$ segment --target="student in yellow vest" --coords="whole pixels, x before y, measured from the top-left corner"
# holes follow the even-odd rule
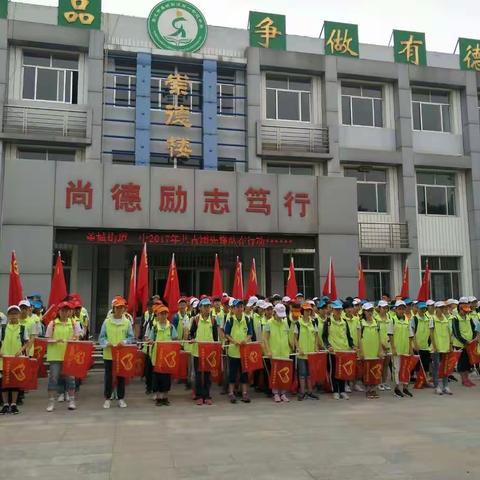
[[[380,328],[374,316],[374,307],[372,303],[366,302],[362,308],[362,312],[358,326],[359,350],[359,354],[360,358],[365,360],[383,358],[383,352]],[[376,385],[365,385],[366,389],[366,397],[369,399],[378,399],[379,397]]]
[[[392,321],[389,325],[388,334],[390,339],[392,355],[392,359],[395,381],[395,386],[394,395],[398,398],[403,398],[405,395],[411,397],[413,396],[408,389],[408,382],[405,384],[400,384],[399,380],[400,360],[401,355],[413,355],[413,340],[414,334],[409,321],[406,317],[406,303],[402,300],[395,301],[395,307],[391,317]]]
[[[20,324],[26,327],[30,340],[32,340],[40,334],[38,327],[37,320],[32,314],[33,310],[31,304],[29,300],[23,300],[19,302],[19,306],[21,311],[20,318]],[[31,343],[28,353],[31,357],[33,354],[33,343]]]
[[[116,297],[112,302],[112,315],[107,316],[102,325],[99,337],[99,343],[103,350],[103,355],[105,372],[104,377],[104,394],[105,400],[102,408],[108,409],[111,405],[111,400],[113,380],[112,373],[112,354],[111,347],[121,344],[128,344],[133,343],[134,337],[132,324],[125,313],[128,305],[126,300],[121,297]],[[127,404],[124,399],[125,395],[125,377],[116,377],[117,386],[118,406],[121,408],[126,408]]]
[[[150,299],[147,303],[147,309],[144,313],[141,328],[141,338],[144,343],[142,350],[145,354],[144,379],[145,377],[145,394],[150,395],[153,389],[153,368],[151,360],[151,346],[148,342],[150,332],[153,326],[155,317],[154,312],[154,306],[163,304],[158,300],[154,301]]]
[[[283,303],[278,302],[273,309],[273,317],[264,325],[264,346],[266,354],[270,359],[274,358],[283,359],[289,359],[294,346],[290,339],[290,331],[287,319],[286,307]],[[290,401],[286,394],[285,390],[272,389],[273,401],[277,403]]]
[[[194,361],[195,381],[195,399],[197,405],[212,405],[212,399],[210,394],[211,380],[210,372],[199,372],[198,346],[197,342],[215,342],[219,341],[218,328],[215,318],[211,316],[211,302],[207,297],[199,301],[198,306],[200,310],[199,314],[192,318],[192,322],[189,334],[189,338],[192,343],[192,353]]]
[[[335,400],[344,399],[348,401],[349,397],[345,390],[345,381],[335,377],[335,366],[336,368],[335,352],[348,351],[354,350],[354,345],[348,324],[345,320],[342,314],[343,304],[341,300],[336,300],[331,303],[332,313],[329,319],[325,322],[322,336],[324,344],[330,353],[329,356],[329,369],[330,379],[333,391],[333,397]]]
[[[166,342],[178,339],[176,327],[168,321],[169,308],[164,305],[155,305],[154,309],[155,321],[149,335],[149,339],[153,342]],[[153,390],[156,395],[156,406],[169,406],[170,404],[168,397],[168,393],[171,388],[171,375],[163,373],[153,372]],[[152,364],[155,364],[157,347],[154,343],[151,353],[152,359]]]
[[[309,303],[302,304],[302,314],[295,327],[295,347],[298,354],[297,361],[297,369],[299,381],[299,391],[297,395],[297,400],[302,401],[306,399],[318,400],[319,398],[313,391],[313,386],[309,376],[308,361],[308,354],[313,353],[318,351],[320,347],[319,342],[318,327],[313,320],[313,306]]]
[[[63,393],[63,384],[62,387],[62,392],[59,392],[59,379],[63,377],[69,397],[68,410],[76,410],[75,399],[75,378],[70,376],[65,376],[61,375],[64,357],[68,341],[78,340],[81,334],[81,329],[79,324],[72,318],[73,312],[73,308],[71,302],[61,302],[58,306],[58,311],[57,318],[50,322],[46,331],[46,338],[48,338],[47,355],[47,360],[49,364],[48,391],[49,400],[47,408],[47,412],[52,412],[55,407],[55,394],[59,394]]]
[[[27,329],[19,323],[21,309],[17,305],[13,305],[7,308],[7,322],[0,326],[0,374],[3,369],[3,356],[19,356],[25,353],[30,345],[28,333]],[[9,413],[14,414],[20,413],[17,406],[18,397],[20,392],[18,389],[8,389],[2,388],[2,394],[3,406],[0,411],[0,415],[4,415]]]
[[[388,334],[388,329],[391,318],[389,314],[389,305],[387,301],[382,299],[378,302],[376,311],[374,317],[379,326],[382,345],[382,349],[384,353],[384,358],[382,376],[382,383],[377,387],[381,391],[390,391],[391,388],[387,380],[390,371],[391,359],[390,350],[391,352],[390,342]]]
[[[457,350],[463,349],[457,365],[457,369],[460,374],[462,380],[462,384],[467,387],[472,387],[476,385],[469,379],[469,373],[472,368],[465,347],[469,343],[473,341],[477,335],[475,331],[475,324],[470,316],[471,310],[467,297],[460,297],[457,314],[452,318],[453,347]]]
[[[433,327],[433,317],[427,311],[428,306],[426,302],[417,302],[416,307],[416,313],[411,317],[410,324],[414,334],[414,341],[413,339],[414,350],[420,355],[420,363],[417,367],[417,372],[423,367],[426,376],[428,377],[430,371],[431,359],[431,330]],[[434,384],[427,383],[427,387],[432,388]]]
[[[452,350],[452,329],[448,318],[445,314],[447,311],[447,307],[444,301],[435,302],[435,312],[432,317],[433,323],[431,336],[433,356],[432,368],[433,380],[436,394],[441,395],[445,394],[452,395],[452,393],[448,385],[449,377],[442,377],[442,387],[439,383],[439,366],[446,354]]]
[[[250,342],[253,335],[253,323],[251,318],[245,314],[243,301],[236,299],[233,303],[233,313],[227,320],[224,326],[224,330],[226,338],[229,342],[228,353],[228,370],[229,374],[228,381],[228,395],[231,403],[237,403],[234,390],[238,375],[242,390],[242,402],[246,403],[250,403],[250,399],[248,395],[248,374],[242,371],[240,356],[240,346]]]
[[[353,341],[354,348],[358,350],[359,344],[358,334],[359,318],[359,313],[361,310],[361,300],[357,298],[353,299],[348,299],[343,305],[343,318],[348,323],[349,331]],[[350,393],[352,390],[352,386],[355,391],[360,392],[364,392],[365,390],[359,380],[350,382],[346,382],[345,387],[345,392]]]

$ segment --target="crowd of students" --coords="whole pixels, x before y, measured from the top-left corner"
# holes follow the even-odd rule
[[[200,371],[198,342],[221,342],[224,347],[223,392],[231,403],[250,403],[249,388],[265,392],[277,403],[290,401],[289,392],[277,389],[269,390],[270,359],[293,359],[295,375],[298,380],[297,400],[318,400],[318,391],[331,391],[333,398],[348,400],[350,391],[364,392],[368,399],[379,398],[379,391],[391,391],[396,398],[413,397],[408,384],[399,381],[400,356],[418,354],[421,359],[417,368],[427,373],[427,384],[437,395],[452,395],[448,382],[457,380],[455,376],[439,378],[439,365],[446,354],[454,349],[462,351],[456,368],[464,387],[475,386],[468,376],[475,366],[471,364],[464,346],[480,338],[479,303],[475,297],[465,297],[455,300],[417,302],[410,299],[383,299],[375,303],[363,301],[357,298],[330,301],[327,297],[307,299],[300,293],[292,299],[275,294],[269,298],[251,296],[246,302],[223,295],[218,297],[180,298],[174,316],[157,295],[153,297],[138,324],[127,312],[127,302],[121,295],[114,298],[109,312],[102,325],[98,341],[103,350],[104,372],[104,408],[110,408],[112,400],[118,400],[119,408],[125,408],[126,383],[123,377],[112,378],[112,346],[137,343],[145,355],[145,390],[148,395],[152,395],[157,406],[168,406],[172,380],[170,374],[154,372],[157,342],[181,341],[182,349],[190,353],[190,362],[185,387],[192,390],[194,402],[199,405],[212,405],[211,386],[212,380],[209,372]],[[31,299],[8,307],[6,321],[1,325],[0,371],[4,355],[31,355],[35,336],[48,337],[47,360],[49,367],[47,412],[54,411],[57,401],[68,401],[68,410],[76,410],[75,395],[80,383],[73,378],[61,375],[67,341],[88,338],[88,314],[75,294],[58,305],[58,316],[44,328],[40,314],[34,312]],[[363,385],[361,381],[346,382],[336,376],[336,352],[355,351],[359,359],[383,359],[382,380],[379,385]],[[254,341],[262,343],[265,368],[250,376],[243,372],[240,357],[240,345]],[[315,385],[310,381],[308,355],[319,351],[328,351],[328,382]],[[18,414],[18,406],[23,400],[24,392],[2,389],[3,408],[0,413]]]

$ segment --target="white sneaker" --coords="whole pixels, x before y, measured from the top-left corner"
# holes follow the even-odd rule
[[[345,385],[345,392],[350,393],[352,392],[350,391],[352,391],[350,386],[349,385]]]
[[[385,385],[383,384],[379,384],[378,387],[379,391],[385,391]]]
[[[107,398],[104,402],[103,407],[105,409],[109,409],[111,405],[111,401],[108,399]]]
[[[443,390],[443,393],[449,395],[453,395],[453,394],[449,387],[445,387]]]
[[[354,390],[357,392],[364,392],[365,390],[363,386],[359,384],[355,384],[354,386]]]
[[[340,394],[338,393],[333,393],[333,399],[336,400],[340,400]]]
[[[72,397],[69,401],[68,406],[68,410],[75,410],[76,408],[75,400]]]
[[[443,392],[441,387],[439,386],[437,386],[435,390],[435,393],[438,395],[443,395]]]
[[[121,408],[125,408],[127,407],[127,403],[122,399],[121,398],[118,402],[118,406]]]
[[[65,393],[65,401],[68,401],[66,402],[70,401],[70,397],[68,393]]]
[[[52,399],[50,399],[48,403],[48,405],[46,409],[47,412],[51,412],[54,411],[55,405],[55,401]]]
[[[349,395],[345,392],[341,392],[343,393],[340,393],[340,397],[345,400],[349,400],[350,399]]]
[[[63,394],[59,394],[57,399],[58,403],[59,401],[60,403],[65,401],[65,394],[61,393]]]
[[[390,385],[385,383],[386,384],[383,384],[385,391],[389,391],[391,390],[391,386]]]

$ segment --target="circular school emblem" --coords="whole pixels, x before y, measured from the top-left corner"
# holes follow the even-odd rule
[[[158,47],[162,49],[192,52],[198,51],[203,45],[206,39],[208,30],[205,18],[198,8],[188,2],[181,0],[165,0],[154,7],[150,13],[147,22],[149,35],[153,43]]]

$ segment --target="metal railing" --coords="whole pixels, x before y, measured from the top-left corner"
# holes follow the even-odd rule
[[[274,125],[262,123],[259,128],[260,142],[262,151],[299,153],[320,154],[329,154],[329,137],[328,128],[317,125],[311,125],[309,124],[297,126],[283,125]]]
[[[86,111],[51,108],[45,108],[33,106],[11,105],[4,106],[3,127],[3,131],[6,133],[29,135],[53,135],[62,137],[77,138],[83,138],[87,137],[87,130],[88,118]]]
[[[359,245],[361,249],[409,249],[408,227],[407,223],[359,223]]]

